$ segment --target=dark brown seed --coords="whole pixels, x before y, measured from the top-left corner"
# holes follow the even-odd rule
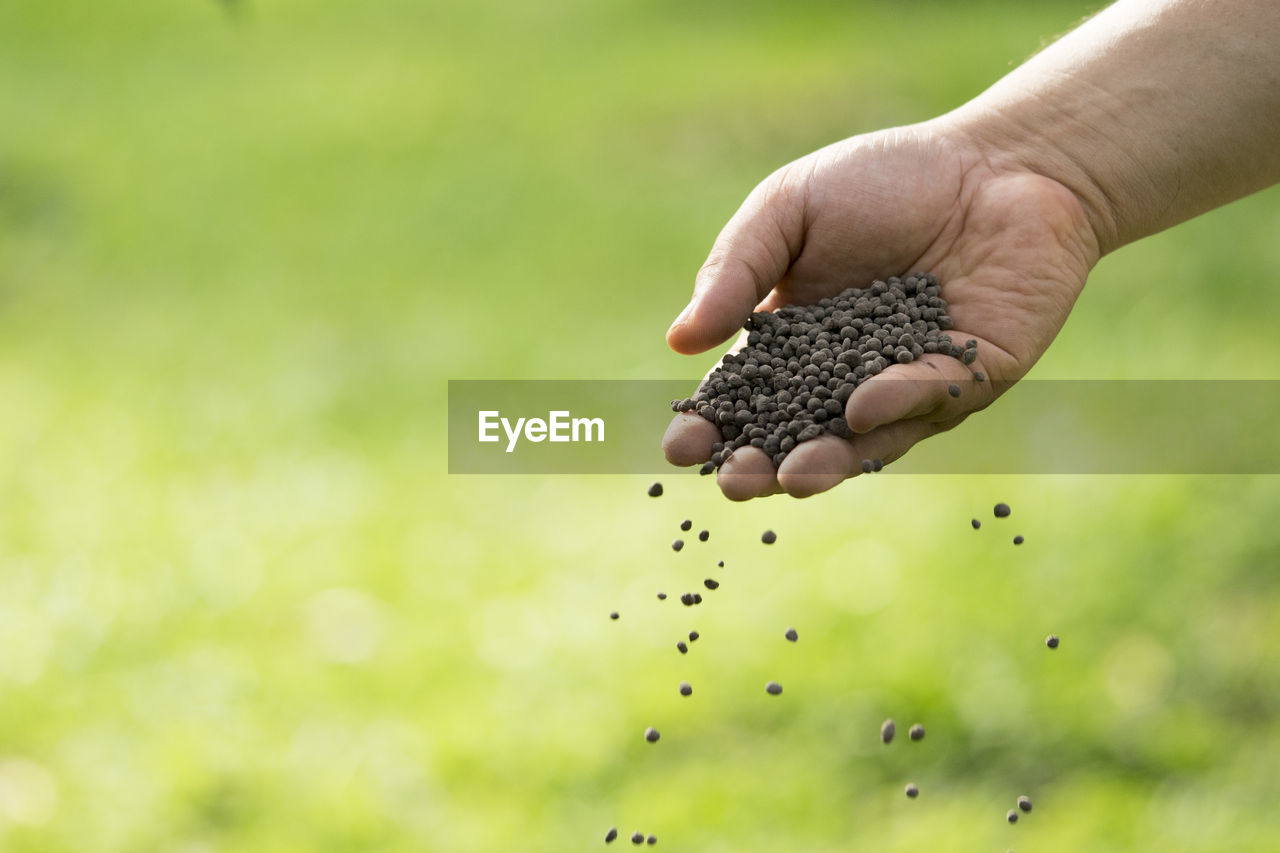
[[[953,383],[948,386],[948,392],[951,397],[956,398],[960,397],[962,392],[960,386]]]
[[[1008,811],[1006,818],[1010,824],[1015,824],[1018,820],[1018,812],[1014,809]]]
[[[1025,812],[1032,812],[1032,803],[1029,797],[1025,795],[1017,797],[1017,804],[1020,809]]]
[[[686,532],[690,530],[692,526],[692,521],[687,519],[682,521],[680,525],[681,530]]]
[[[644,835],[640,832],[636,830],[631,837],[632,845],[639,845],[643,844],[645,839]]]
[[[684,547],[684,543],[682,539],[677,539],[672,542],[671,546],[674,551],[679,552]]]
[[[913,783],[908,783],[905,787],[906,796],[913,799],[917,797],[919,793],[918,787]]]
[[[681,602],[686,606],[692,606],[695,602],[693,593],[687,592],[681,595]]]
[[[777,538],[776,534],[771,530],[767,530],[762,534],[761,541],[765,544],[773,544]]]
[[[986,381],[986,376],[984,372],[980,371],[975,371],[973,374],[973,378],[978,382],[982,382]]]
[[[716,470],[716,465],[713,461],[708,461],[703,464],[699,470],[699,474],[704,476],[712,473]]]
[[[883,460],[879,458],[872,459],[873,472],[878,472],[882,470],[884,466]]]
[[[796,642],[798,639],[798,633],[794,628],[788,627],[784,635],[786,639],[792,642]]]
[[[925,730],[923,726],[917,723],[912,725],[909,730],[909,738],[913,741],[919,741],[923,739],[925,735]]]
[[[782,689],[781,685],[774,681],[768,681],[765,688],[767,693],[770,695],[779,695],[782,693]]]
[[[976,530],[981,528],[981,521],[975,518],[971,520],[971,524],[972,528]]]
[[[667,594],[664,592],[659,592],[656,597],[660,600],[664,600],[667,598]]]
[[[864,459],[861,463],[861,469],[863,473],[871,473],[873,469],[873,462],[869,459]]]
[[[721,560],[717,562],[717,567],[722,568],[724,567],[724,562],[725,561]]]
[[[719,582],[710,578],[704,579],[704,586],[710,590],[716,590],[719,586]]]
[[[677,642],[676,646],[681,654],[686,654],[688,650],[687,644],[683,640]]]
[[[886,719],[882,724],[880,731],[880,735],[883,743],[888,744],[893,740],[896,732],[896,726],[893,719]]]
[[[611,827],[606,834],[605,839],[605,843],[611,843],[617,838],[618,832],[616,827]]]
[[[654,743],[660,739],[660,734],[654,727],[647,727],[644,732],[644,737],[647,742]]]
[[[1013,542],[1014,545],[1021,545],[1025,541],[1023,535],[1018,535],[1014,537]]]
[[[648,489],[648,495],[651,497],[660,497],[663,493],[663,485],[659,482],[653,482]]]
[[[976,348],[970,348],[965,350],[961,358],[962,363],[966,365],[972,365],[976,360],[977,356],[977,352]]]
[[[698,593],[693,593],[693,604],[697,605],[698,604],[702,603],[703,597]]]
[[[1045,643],[1048,648],[1055,649],[1059,647],[1060,641],[1059,636],[1050,634],[1046,639]]]
[[[614,611],[610,613],[610,619],[615,620],[619,619],[620,615],[618,611]]]
[[[691,695],[693,691],[691,685],[687,682],[681,681],[678,688],[680,695],[685,696]]]
[[[699,541],[706,542],[709,538],[709,530],[703,530],[699,532],[698,537]]]
[[[994,508],[994,516],[998,518],[1003,518],[1008,517],[1011,513],[1011,507],[1007,504],[1002,502],[996,504]]]
[[[646,837],[646,844],[651,846],[656,845],[657,841],[656,835],[651,834]]]
[[[688,638],[690,642],[696,641],[700,637],[699,633],[695,630],[696,631],[689,631]]]

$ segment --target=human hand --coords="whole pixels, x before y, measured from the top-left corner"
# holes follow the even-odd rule
[[[700,353],[730,338],[754,310],[772,310],[787,304],[810,304],[873,280],[918,271],[936,274],[949,305],[953,340],[977,339],[979,359],[969,368],[943,354],[928,354],[906,365],[896,364],[857,386],[844,411],[854,435],[848,441],[829,434],[797,446],[777,469],[760,449],[741,447],[721,466],[717,482],[726,496],[737,501],[784,491],[798,498],[816,494],[860,473],[862,459],[894,460],[923,439],[949,429],[988,404],[1029,370],[1060,330],[1100,252],[1099,241],[1080,201],[1069,188],[1024,166],[1011,165],[946,117],[928,123],[852,138],[821,149],[775,172],[754,190],[721,233],[697,277],[692,300],[666,333],[669,345],[680,353]],[[668,461],[684,467],[708,460],[720,429],[696,414],[677,414],[662,441]],[[947,392],[953,382],[964,390],[958,399]]]

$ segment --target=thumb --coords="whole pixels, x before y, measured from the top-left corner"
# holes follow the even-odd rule
[[[803,199],[800,192],[787,178],[788,170],[784,169],[771,176],[753,191],[720,233],[707,259],[697,274],[692,299],[668,330],[666,338],[669,346],[677,352],[691,354],[702,352],[725,341],[739,330],[753,310],[784,276],[803,244]]]

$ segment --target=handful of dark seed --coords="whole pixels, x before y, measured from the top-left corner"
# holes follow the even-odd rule
[[[774,312],[754,312],[744,325],[749,334],[745,349],[725,357],[693,397],[671,403],[675,412],[695,412],[718,426],[724,441],[715,443],[710,461],[701,470],[705,475],[721,465],[735,449],[750,445],[760,449],[778,466],[797,445],[828,433],[847,439],[853,435],[845,418],[845,403],[859,384],[895,363],[907,364],[927,353],[941,353],[971,364],[976,360],[976,340],[959,347],[945,332],[952,324],[937,279],[931,274],[921,273],[874,282],[866,288],[852,288],[810,306],[786,306]]]

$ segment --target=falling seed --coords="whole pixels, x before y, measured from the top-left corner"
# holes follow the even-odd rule
[[[708,461],[703,464],[699,470],[699,474],[704,476],[713,473],[717,467],[713,461]]]
[[[684,543],[682,539],[677,539],[672,542],[671,546],[674,551],[679,552],[684,547]]]
[[[688,650],[687,644],[683,640],[677,642],[676,646],[681,654],[686,654]]]
[[[647,727],[644,732],[644,737],[647,742],[652,743],[656,743],[660,738],[660,734],[654,727]]]
[[[886,719],[882,724],[880,731],[880,735],[883,743],[888,744],[893,740],[896,732],[896,726],[893,719]]]
[[[1032,812],[1032,803],[1029,797],[1025,795],[1017,797],[1017,802],[1018,808],[1025,812]]]
[[[680,530],[688,532],[692,527],[692,521],[688,519],[685,520],[680,523]]]
[[[918,797],[919,791],[917,786],[913,783],[908,783],[905,787],[905,792],[906,796],[913,799]]]
[[[691,606],[695,603],[694,600],[694,594],[687,592],[681,595],[681,602],[686,606]]]
[[[667,598],[667,594],[664,592],[658,592],[656,597],[660,600],[664,600]]]
[[[719,582],[710,578],[704,579],[704,586],[710,590],[716,590],[719,586]]]
[[[685,681],[680,682],[678,689],[681,696],[690,696],[693,691],[691,685]]]
[[[1008,811],[1006,818],[1010,824],[1015,824],[1018,820],[1018,815],[1017,810],[1012,809]]]
[[[773,544],[777,538],[776,534],[771,530],[767,530],[762,534],[761,541],[765,544]]]
[[[639,845],[643,844],[645,839],[644,835],[640,832],[636,830],[631,837],[632,845]]]
[[[972,528],[976,530],[981,528],[981,521],[975,518],[971,520]]]
[[[646,844],[651,846],[656,845],[657,841],[656,835],[650,834],[646,839]]]
[[[782,686],[774,681],[768,681],[765,688],[767,693],[770,695],[778,695],[782,693]]]
[[[871,473],[873,469],[873,462],[869,459],[864,459],[861,463],[861,469],[863,473]]]
[[[1007,504],[1002,502],[996,504],[994,508],[994,513],[995,517],[1000,518],[1008,517],[1011,513],[1011,507]]]
[[[648,489],[648,496],[657,498],[663,494],[663,485],[659,482],[653,482]]]
[[[696,641],[700,636],[698,632],[695,630],[689,632],[688,637],[690,642]]]
[[[619,619],[620,615],[618,611],[614,611],[610,613],[610,619],[615,620]]]
[[[796,642],[798,639],[798,633],[794,628],[790,627],[786,629],[786,630],[784,635],[786,639],[792,642]]]
[[[725,561],[721,560],[717,562],[717,567],[722,568],[724,567],[724,562]]]
[[[709,537],[709,531],[704,529],[699,532],[698,537],[699,541],[704,542],[708,541]]]
[[[1013,545],[1021,545],[1025,540],[1022,535],[1016,535],[1013,540]]]
[[[909,730],[909,738],[913,741],[919,741],[923,739],[925,735],[925,730],[923,726],[917,723],[912,725]]]
[[[618,832],[616,827],[611,827],[607,832],[605,838],[605,843],[611,843],[618,837]]]
[[[1053,649],[1058,648],[1060,641],[1059,636],[1051,634],[1046,637],[1045,643],[1048,648]]]
[[[702,603],[703,597],[698,593],[692,593],[693,600],[693,604],[697,605],[698,604]]]
[[[956,398],[960,397],[962,392],[960,386],[953,383],[948,386],[948,392],[951,397]]]

